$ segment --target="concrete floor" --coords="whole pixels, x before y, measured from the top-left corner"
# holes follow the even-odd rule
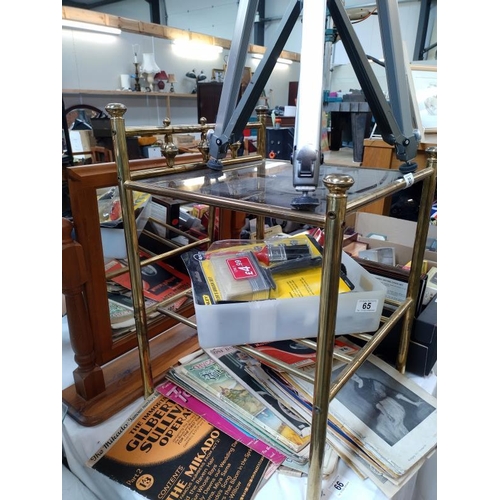
[[[353,157],[353,152],[352,148],[347,147],[343,147],[338,151],[324,151],[324,163],[329,164],[343,166],[348,166],[350,167],[355,166],[359,166],[362,164],[359,162],[354,162]]]

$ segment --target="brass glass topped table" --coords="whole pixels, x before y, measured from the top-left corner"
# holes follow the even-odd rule
[[[397,191],[405,187],[406,183],[401,172],[394,170],[326,165],[321,166],[319,187],[312,193],[318,200],[318,206],[311,210],[301,211],[292,207],[292,201],[299,196],[292,183],[293,175],[291,162],[267,159],[229,167],[221,171],[214,171],[204,167],[194,169],[148,179],[136,184],[135,179],[140,179],[141,174],[136,175],[132,172],[130,186],[154,194],[161,194],[193,202],[204,203],[247,212],[256,215],[282,216],[288,220],[323,226],[326,211],[328,190],[320,180],[332,174],[352,177],[354,183],[347,191],[347,211],[354,210],[374,199]]]
[[[204,163],[168,167],[157,170],[130,172],[126,150],[126,135],[141,133],[138,129],[126,129],[123,118],[125,110],[122,105],[109,105],[106,109],[111,115],[111,125],[114,139],[128,259],[133,292],[137,335],[145,396],[151,395],[153,388],[147,338],[147,324],[142,293],[141,266],[137,251],[138,245],[133,207],[132,190],[210,205],[209,240],[214,241],[214,217],[216,207],[257,215],[257,239],[264,238],[264,216],[270,216],[324,228],[323,260],[317,337],[316,341],[317,359],[314,377],[309,380],[314,386],[308,493],[308,500],[320,499],[321,493],[321,472],[325,446],[329,404],[343,386],[398,322],[403,319],[397,366],[401,373],[405,371],[406,360],[430,216],[430,211],[436,180],[436,156],[430,155],[427,168],[406,176],[396,170],[322,165],[320,171],[320,182],[314,194],[318,202],[313,210],[302,211],[293,208],[292,202],[301,195],[294,189],[292,163],[265,159],[261,153],[259,157],[232,158],[221,171],[210,170]],[[332,363],[338,300],[338,284],[340,275],[343,235],[346,214],[410,186],[416,182],[423,182],[422,195],[406,301],[401,302],[375,333],[365,335],[366,344],[351,358],[337,378],[331,383]],[[156,128],[155,133],[164,133],[167,137],[181,128]]]

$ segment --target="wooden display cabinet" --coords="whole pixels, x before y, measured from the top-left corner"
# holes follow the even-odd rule
[[[132,401],[141,395],[140,373],[137,366],[133,369],[137,355],[137,341],[134,330],[113,341],[108,305],[104,257],[103,255],[96,190],[118,185],[116,162],[67,168],[67,178],[73,223],[63,218],[63,248],[62,252],[63,292],[66,297],[71,342],[78,367],[74,373],[75,384],[63,391],[63,401],[68,405],[70,414],[83,425],[94,425],[108,418],[119,407]],[[170,364],[180,356],[196,347],[197,343],[195,331],[187,327],[174,334],[162,335],[180,321],[168,316],[161,316],[151,321],[148,335],[159,351],[169,352]],[[164,167],[165,159],[151,160],[132,160],[131,170],[137,171]],[[194,308],[190,304],[183,307],[178,313],[184,317],[191,317]],[[165,366],[161,364],[155,372],[164,373]],[[122,356],[119,363],[111,363]],[[122,395],[128,385],[128,390]]]
[[[74,375],[74,384],[63,391],[63,401],[69,408],[68,413],[82,425],[91,426],[100,423],[139,397],[143,392],[141,367],[139,362],[141,347],[135,330],[113,341],[108,304],[105,268],[96,190],[119,185],[116,162],[107,163],[68,167],[66,171],[71,208],[72,220],[62,218],[62,286],[66,301],[70,339],[77,365]],[[184,355],[198,348],[195,326],[191,319],[194,309],[190,300],[178,313],[169,312],[148,322],[147,340],[151,345],[151,357],[152,376],[157,384],[164,375],[165,371]],[[168,159],[173,164],[167,167],[165,158],[130,160],[130,171],[140,175],[144,172],[177,172],[184,169],[197,169],[205,166],[204,149],[200,146],[200,154],[181,154]],[[245,221],[245,214],[221,208],[218,212],[218,234],[220,238],[236,238]],[[210,125],[203,123],[196,126],[175,126],[168,129],[171,133],[165,134],[166,144],[172,144],[172,133],[201,132],[201,143]],[[207,238],[168,251],[168,257],[163,254],[155,256],[155,260],[178,256],[187,249],[207,243]],[[265,146],[265,135],[263,123],[252,123],[251,127],[259,130],[260,152]],[[159,135],[157,128],[149,128],[139,135]],[[231,162],[236,158],[229,158],[223,161]],[[256,159],[263,157],[255,154]]]
[[[110,326],[106,282],[98,208],[96,201],[96,190],[117,185],[116,167],[114,161],[109,163],[68,168],[68,182],[76,240],[83,250],[84,265],[88,273],[88,280],[85,287],[87,306],[93,312],[90,318],[90,322],[94,337],[94,345],[96,349],[96,362],[101,366],[131,349],[134,343],[133,335],[127,335],[117,341],[113,342],[108,334]],[[132,166],[133,170],[163,166],[164,160],[155,161],[139,161]],[[156,335],[165,325],[152,325],[152,336]]]

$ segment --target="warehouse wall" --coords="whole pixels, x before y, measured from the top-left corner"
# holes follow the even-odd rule
[[[164,0],[163,17],[166,25],[225,38],[233,39],[233,24],[237,14],[239,0],[213,0],[205,3],[198,0]],[[347,92],[352,88],[360,88],[341,41],[334,45],[332,59],[325,69],[325,76],[330,85],[330,90]],[[420,9],[420,1],[410,0],[400,0],[398,4],[402,35],[410,60],[413,55]],[[383,59],[383,53],[377,15],[373,15],[361,22],[354,22],[353,27],[366,53],[379,59]],[[150,21],[149,4],[144,0],[127,0],[96,9],[104,12],[146,21]],[[290,0],[273,0],[266,2],[266,16],[265,43],[269,43],[274,37],[282,15]],[[286,43],[284,49],[301,53],[302,35],[300,18]],[[373,9],[376,3],[363,0],[345,0],[346,8],[364,7]],[[374,71],[384,91],[388,90],[384,70],[379,66],[374,65]],[[437,37],[436,29],[431,33],[431,40],[435,42]],[[435,11],[431,13],[432,20],[437,16]]]
[[[170,41],[155,37],[124,32],[118,37],[103,36],[99,39],[78,31],[64,29],[62,33],[62,88],[112,90],[120,88],[120,74],[134,73],[132,45],[139,44],[140,54],[153,51],[157,63],[166,73],[175,73],[178,83],[174,85],[178,93],[190,93],[194,83],[184,75],[195,68],[196,73],[203,71],[210,80],[212,69],[222,68],[230,51],[226,50],[214,61],[188,60],[174,55]],[[212,0],[208,3],[191,0],[176,1],[165,0],[162,17],[167,25],[191,31],[232,39],[238,4],[237,0]],[[331,61],[324,67],[324,87],[332,91],[348,92],[352,89],[361,89],[341,42],[333,45]],[[119,98],[127,107],[127,122],[131,125],[159,125],[167,114],[166,99],[151,96],[142,101],[137,98]],[[299,80],[300,64],[295,62],[290,66],[277,65],[265,88],[269,107],[288,104],[288,82]],[[379,59],[383,59],[381,42],[377,16],[370,16],[367,20],[353,24],[365,52]],[[408,53],[413,53],[420,7],[420,1],[404,1],[399,3],[402,34]],[[110,14],[150,22],[149,4],[145,0],[127,0],[96,9]],[[170,118],[174,124],[192,123],[197,121],[196,101],[176,99],[171,101]],[[265,44],[274,38],[281,17],[288,4],[288,0],[274,0],[266,3],[266,14]],[[92,104],[102,109],[110,100],[109,96],[65,96],[65,106],[81,103]],[[288,50],[300,52],[302,39],[300,18],[284,47]],[[384,92],[388,92],[384,69],[376,64],[372,66]],[[246,65],[254,72],[259,61],[247,56]],[[356,7],[356,0],[352,0],[347,5]]]

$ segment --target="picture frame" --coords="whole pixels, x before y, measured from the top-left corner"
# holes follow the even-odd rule
[[[224,80],[225,72],[225,68],[223,69],[213,68],[212,71],[212,81],[219,82],[223,82]]]
[[[415,110],[420,127],[423,134],[437,134],[437,95],[438,91],[437,80],[437,66],[428,66],[416,64],[410,64],[410,70],[411,76],[410,83],[410,87],[413,86],[413,92]]]

